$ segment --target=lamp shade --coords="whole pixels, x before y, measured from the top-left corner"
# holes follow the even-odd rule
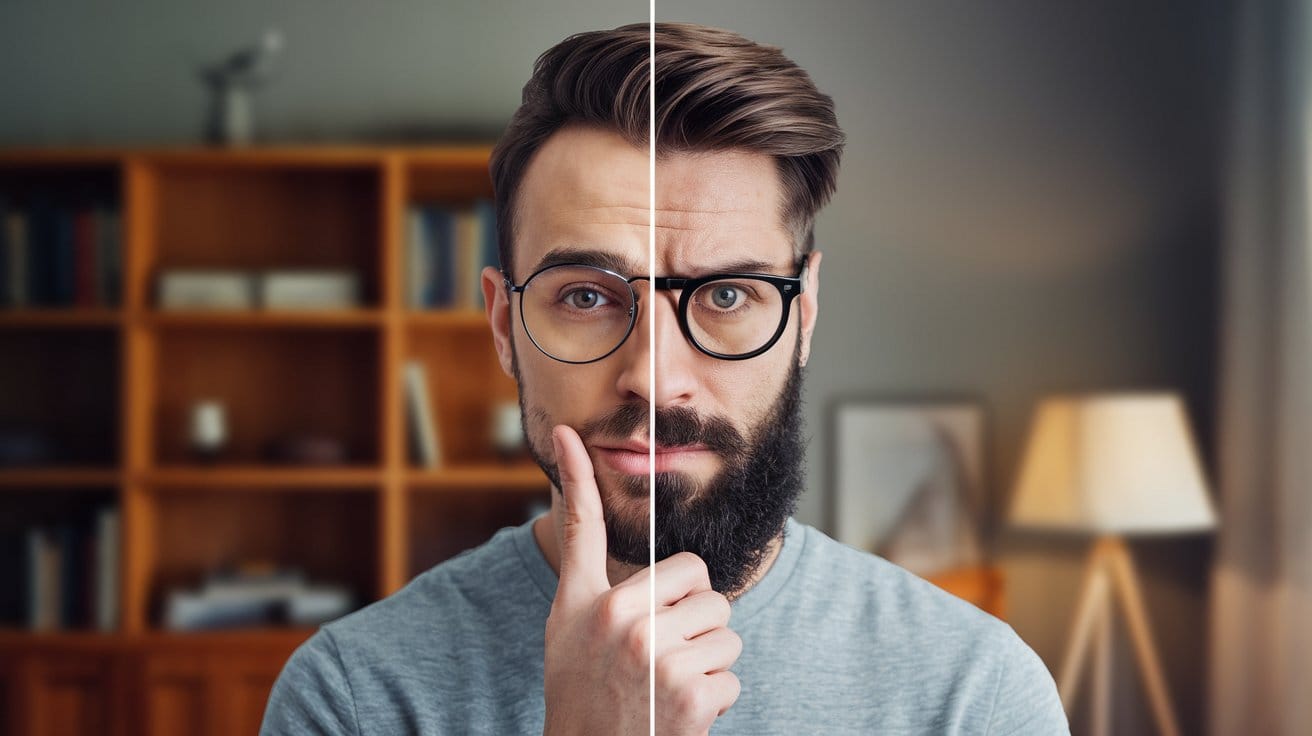
[[[1015,527],[1103,534],[1164,534],[1204,531],[1216,526],[1216,519],[1182,401],[1174,393],[1119,393],[1053,397],[1042,401],[1032,421],[1008,521]]]

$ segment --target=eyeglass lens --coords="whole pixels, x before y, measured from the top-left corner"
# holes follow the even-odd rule
[[[626,339],[634,323],[634,292],[629,283],[619,276],[593,267],[568,265],[549,268],[530,278],[522,293],[522,318],[527,331],[539,348],[555,359],[578,363],[596,360],[610,353]],[[784,305],[782,296],[773,284],[748,278],[732,277],[703,284],[687,297],[687,324],[693,340],[704,349],[727,357],[748,354],[766,345],[778,330]]]

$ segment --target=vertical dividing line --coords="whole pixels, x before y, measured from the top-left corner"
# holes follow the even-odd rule
[[[649,653],[649,735],[654,736],[656,706],[655,687],[656,631],[655,568],[656,511],[655,492],[655,454],[656,448],[655,405],[656,393],[655,352],[655,320],[656,294],[654,289],[648,288],[649,388],[649,443],[649,599],[651,603],[649,618],[649,640],[652,644]],[[656,102],[655,83],[656,79],[654,26],[655,0],[649,0],[649,232],[648,275],[654,279],[656,273],[655,202]]]

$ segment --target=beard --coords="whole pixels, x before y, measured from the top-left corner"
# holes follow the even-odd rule
[[[694,553],[706,563],[712,588],[731,598],[742,593],[769,553],[771,542],[779,536],[788,518],[793,514],[802,488],[805,445],[802,437],[801,398],[802,368],[794,359],[783,389],[747,439],[724,417],[702,417],[686,406],[655,409],[656,444],[672,446],[699,444],[716,453],[723,463],[720,472],[702,484],[685,474],[668,472],[655,474],[655,559],[662,560],[682,551]],[[622,563],[645,566],[649,563],[649,518],[616,513],[613,504],[602,503],[610,558]],[[579,428],[581,439],[647,437],[649,405],[645,402],[629,402]],[[525,432],[532,456],[557,489],[562,488],[557,465],[546,460],[527,425],[530,416],[542,424],[551,423],[544,411],[527,407],[516,367]],[[649,476],[627,476],[621,482],[618,491],[634,498],[649,498]]]

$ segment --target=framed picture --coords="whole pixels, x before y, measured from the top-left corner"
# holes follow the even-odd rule
[[[974,402],[899,402],[862,400],[839,402],[834,411],[835,443],[833,526],[837,540],[882,556],[920,575],[982,564],[981,523],[986,498],[983,449],[984,411]]]

